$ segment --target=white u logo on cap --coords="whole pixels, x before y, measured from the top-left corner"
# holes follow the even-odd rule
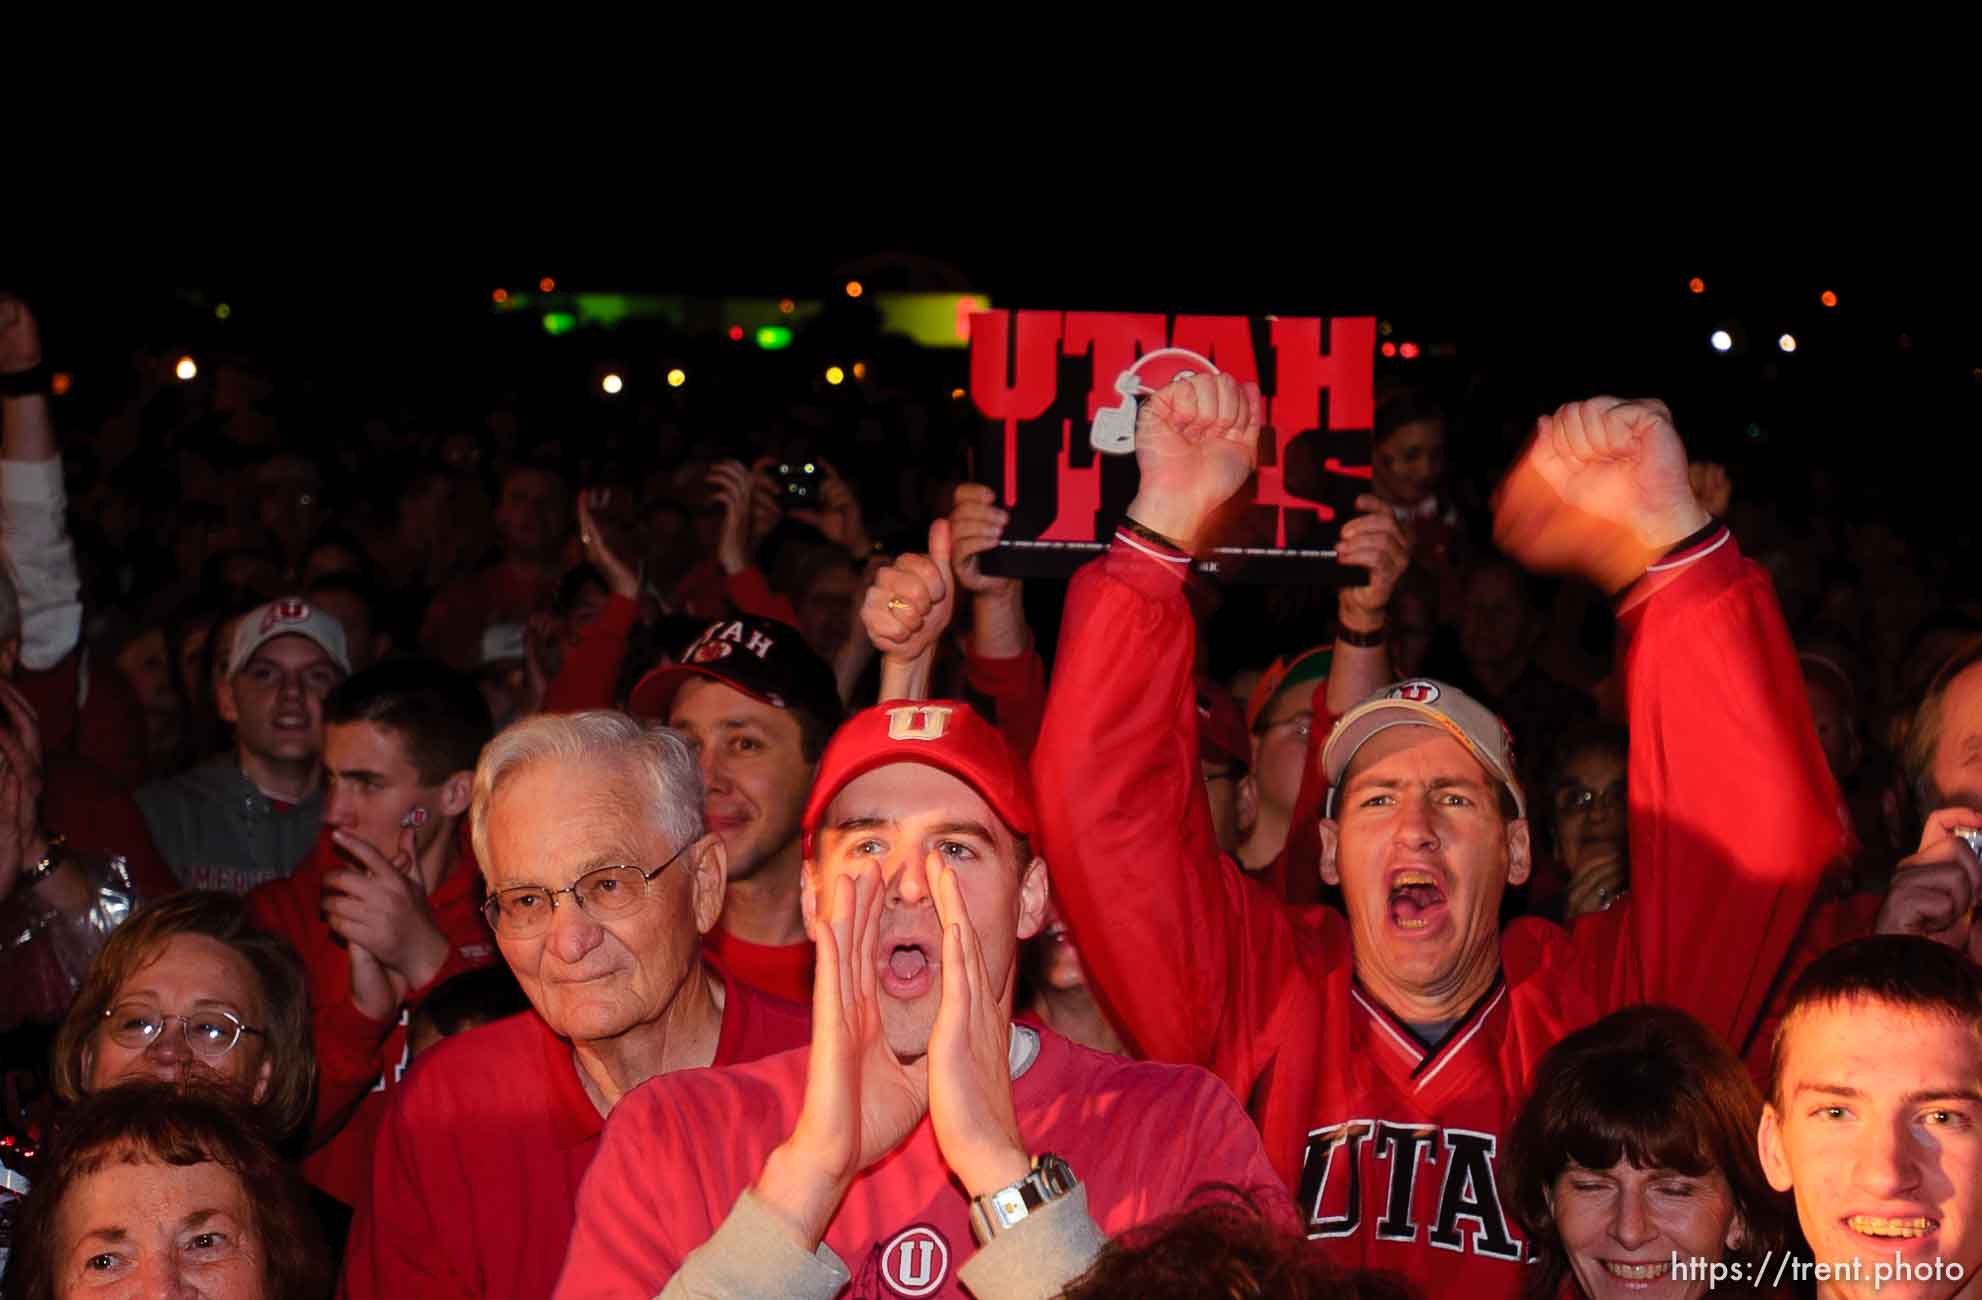
[[[906,706],[888,710],[889,723],[888,737],[893,740],[935,741],[941,739],[946,732],[948,720],[954,709],[942,706]]]

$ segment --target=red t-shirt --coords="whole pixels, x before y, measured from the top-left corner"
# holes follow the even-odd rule
[[[540,1300],[553,1290],[570,1235],[581,1180],[597,1152],[604,1122],[579,1079],[571,1045],[532,1011],[455,1035],[421,1056],[386,1108],[374,1152],[372,1198],[354,1219],[341,1293],[345,1300],[418,1296],[425,1300]],[[804,1044],[810,1039],[807,1009],[769,998],[725,976],[725,1003],[715,1066],[747,1062]]]
[[[718,925],[703,937],[703,950],[729,973],[747,985],[778,998],[808,1006],[811,1002],[815,947],[809,939],[786,945],[761,945],[731,936]]]
[[[448,958],[428,985],[410,992],[398,1016],[390,1021],[371,1021],[350,1002],[349,951],[332,933],[322,911],[322,881],[328,871],[346,865],[325,832],[291,877],[261,885],[247,895],[248,912],[258,925],[287,939],[299,951],[306,969],[313,1011],[313,1037],[318,1067],[318,1098],[309,1141],[315,1149],[304,1159],[302,1169],[312,1183],[356,1209],[369,1189],[373,1139],[389,1094],[398,1087],[407,1064],[406,1029],[409,1016],[435,986],[459,973],[491,964],[497,959],[494,941],[481,911],[482,878],[462,820],[455,863],[427,900],[434,921],[451,945]]]
[[[654,1079],[620,1100],[579,1198],[578,1216],[556,1295],[559,1300],[649,1300],[728,1216],[741,1193],[757,1180],[767,1155],[791,1133],[802,1104],[810,1051],[800,1049],[728,1069],[685,1072]],[[1039,1030],[1039,1055],[1011,1087],[1021,1136],[1028,1152],[1058,1154],[1086,1187],[1089,1213],[1109,1236],[1179,1209],[1201,1184],[1220,1182],[1256,1189],[1274,1217],[1288,1222],[1291,1210],[1262,1151],[1259,1136],[1228,1089],[1198,1068],[1135,1062],[1079,1047],[1049,1030]],[[854,1180],[824,1238],[853,1274],[852,1296],[963,1297],[957,1271],[975,1250],[967,1196],[947,1167],[927,1117],[903,1144]]]

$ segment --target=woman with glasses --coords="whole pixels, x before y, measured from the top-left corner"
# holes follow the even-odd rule
[[[1594,722],[1566,732],[1557,746],[1546,785],[1550,792],[1551,838],[1558,866],[1566,881],[1560,903],[1560,919],[1566,923],[1585,913],[1607,909],[1627,890],[1629,844],[1626,793],[1628,739],[1624,727]],[[1536,899],[1536,910],[1554,912],[1546,903]]]
[[[212,891],[186,891],[144,907],[111,936],[89,971],[56,1040],[53,1069],[56,1091],[68,1104],[115,1084],[145,1077],[176,1082],[199,1081],[231,1091],[262,1117],[268,1138],[279,1141],[297,1130],[308,1116],[315,1071],[307,993],[300,961],[286,942],[252,927],[241,897]]]

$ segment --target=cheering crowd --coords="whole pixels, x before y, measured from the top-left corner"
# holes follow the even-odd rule
[[[1967,1296],[1982,1265],[1982,857],[1982,620],[1880,576],[1911,563],[1896,535],[1790,536],[1688,447],[1662,402],[1588,396],[1544,414],[1497,485],[1454,481],[1447,412],[1421,390],[1380,393],[1369,486],[1337,545],[1358,586],[1241,591],[1192,572],[1258,462],[1262,395],[1229,375],[1187,374],[1140,402],[1135,495],[1107,550],[1062,586],[986,571],[1011,517],[911,398],[877,402],[844,450],[800,411],[768,432],[584,447],[494,420],[479,433],[384,427],[331,452],[283,435],[253,364],[229,362],[201,419],[161,424],[154,392],[98,430],[60,428],[36,316],[0,294],[0,1014],[6,1078],[0,1181],[5,1296],[420,1297],[1687,1296],[1731,1284],[1779,1294]]]

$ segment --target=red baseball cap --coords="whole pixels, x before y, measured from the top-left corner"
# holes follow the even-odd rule
[[[895,700],[861,711],[842,724],[822,755],[803,816],[804,854],[810,859],[812,839],[834,797],[850,782],[867,772],[894,763],[918,763],[949,772],[977,791],[1015,834],[1031,836],[1037,826],[1026,769],[999,731],[966,703],[955,700]]]
[[[1258,681],[1247,702],[1245,722],[1249,732],[1256,730],[1276,697],[1283,691],[1311,681],[1327,679],[1331,671],[1333,642],[1292,655],[1277,658]]]

